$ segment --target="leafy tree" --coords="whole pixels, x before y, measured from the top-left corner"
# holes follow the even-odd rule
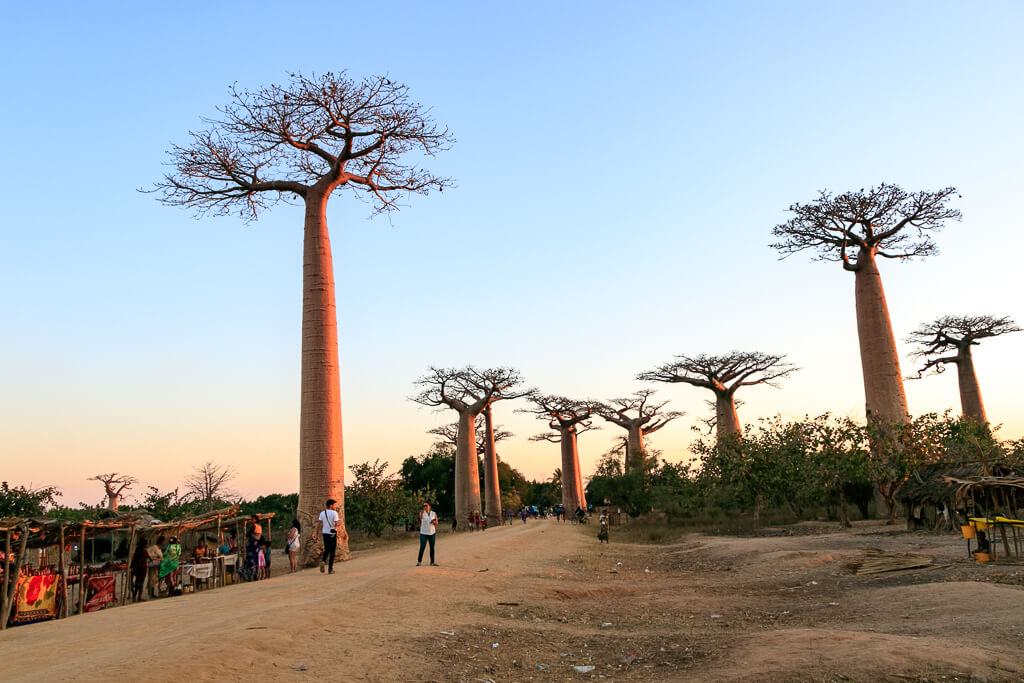
[[[452,517],[455,513],[454,496],[455,448],[443,442],[437,442],[422,456],[410,456],[403,461],[399,474],[404,489],[409,492],[431,490],[434,496],[432,504],[439,517]]]
[[[178,488],[163,493],[156,486],[147,486],[147,492],[140,502],[140,507],[150,512],[154,517],[163,521],[168,521],[179,518],[193,515],[199,512],[201,506],[190,498],[188,494],[180,495]]]
[[[58,507],[57,497],[61,495],[61,491],[55,487],[43,487],[32,489],[22,486],[10,487],[7,481],[1,481],[0,486],[0,518],[9,517],[33,517],[42,516],[46,511],[47,507]]]
[[[416,504],[412,493],[402,488],[399,479],[385,475],[388,465],[386,461],[382,463],[378,459],[371,463],[356,464],[349,467],[355,479],[346,489],[346,518],[351,527],[379,537],[383,531],[408,518]]]

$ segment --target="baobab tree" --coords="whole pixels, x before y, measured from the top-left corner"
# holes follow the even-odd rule
[[[88,479],[101,482],[104,486],[106,498],[106,505],[108,510],[117,511],[122,494],[139,480],[134,477],[116,473],[101,474],[91,477]]]
[[[987,419],[973,362],[971,347],[977,345],[981,339],[998,336],[1022,330],[1010,317],[976,316],[943,316],[932,322],[923,324],[908,336],[907,342],[920,346],[911,355],[925,362],[911,379],[921,378],[926,374],[944,372],[946,364],[956,364],[959,389],[963,416],[970,418],[980,425],[986,425]]]
[[[841,262],[843,269],[854,273],[857,324],[868,422],[881,429],[907,420],[908,412],[896,345],[877,261],[878,257],[902,260],[934,254],[938,251],[931,234],[950,220],[960,220],[960,211],[947,206],[957,191],[952,186],[934,191],[908,192],[897,186],[883,183],[877,187],[835,195],[821,190],[818,199],[807,204],[795,203],[788,208],[795,216],[773,229],[773,235],[780,240],[772,245],[783,257],[805,250],[814,251],[816,260]]]
[[[430,368],[428,374],[416,381],[423,391],[411,399],[424,406],[447,407],[456,411],[458,415],[456,442],[455,480],[455,506],[457,519],[465,520],[470,513],[485,510],[487,514],[501,518],[501,501],[498,480],[498,472],[493,433],[485,435],[484,452],[484,478],[486,508],[481,508],[479,476],[476,449],[477,441],[475,427],[477,417],[497,400],[518,398],[530,394],[532,390],[519,388],[523,381],[518,371],[510,368],[494,368],[481,370],[468,366],[462,369]]]
[[[694,356],[677,355],[675,359],[651,371],[641,373],[636,377],[640,380],[673,383],[684,383],[711,390],[715,397],[715,424],[719,441],[728,436],[736,437],[741,434],[742,429],[737,413],[735,395],[740,387],[762,385],[778,387],[778,381],[788,376],[798,369],[785,361],[785,355],[776,355],[759,352],[733,351],[725,355],[711,356],[704,355]]]
[[[327,219],[327,201],[336,191],[347,190],[368,202],[376,214],[397,210],[402,197],[442,190],[451,183],[405,160],[411,154],[431,156],[449,146],[453,138],[430,119],[429,110],[410,100],[407,87],[382,76],[357,81],[340,72],[308,77],[294,73],[284,85],[271,85],[251,91],[230,87],[231,102],[218,110],[219,117],[205,120],[208,129],[192,133],[189,144],[173,145],[169,153],[171,169],[155,187],[165,204],[188,207],[200,215],[237,215],[246,221],[256,220],[260,212],[279,201],[304,205],[303,256],[303,305],[301,344],[300,470],[298,516],[310,528],[328,497],[339,501],[338,558],[348,558],[348,538],[344,528],[344,470],[334,275]],[[306,564],[320,552],[319,542],[302,544]]]
[[[587,508],[579,462],[577,442],[578,435],[591,429],[596,429],[591,421],[594,411],[594,402],[574,400],[563,396],[534,394],[528,398],[534,407],[520,410],[532,414],[539,418],[548,420],[548,427],[556,433],[546,433],[534,436],[530,440],[542,440],[560,443],[561,457],[561,467],[558,471],[562,492],[562,503],[565,509],[571,513],[578,507]]]
[[[644,440],[646,436],[660,429],[673,420],[684,415],[681,411],[661,412],[668,401],[657,403],[650,400],[655,391],[648,389],[642,389],[627,397],[613,399],[608,402],[594,402],[592,411],[607,421],[626,429],[627,437],[624,470],[627,474],[635,470],[641,470],[645,463],[646,453]]]

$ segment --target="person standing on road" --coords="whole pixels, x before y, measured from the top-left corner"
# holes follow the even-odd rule
[[[330,575],[334,573],[333,564],[334,564],[337,542],[337,525],[341,519],[334,507],[337,502],[333,499],[328,499],[325,504],[325,510],[321,512],[318,517],[321,525],[324,548],[320,563],[320,573],[327,571]]]
[[[436,513],[432,511],[429,502],[424,502],[421,510],[418,514],[418,519],[420,523],[420,544],[417,563],[417,567],[421,565],[425,547],[429,542],[430,552],[430,566],[438,566],[435,562],[435,549],[437,518]]]

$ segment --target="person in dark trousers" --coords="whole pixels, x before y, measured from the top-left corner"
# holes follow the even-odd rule
[[[430,552],[430,566],[437,566],[435,560],[435,545],[436,537],[437,517],[436,513],[432,511],[429,503],[425,501],[421,510],[418,514],[418,519],[420,523],[420,544],[417,563],[417,567],[421,565],[425,547],[429,542]]]
[[[334,573],[333,567],[337,544],[337,525],[340,520],[338,513],[334,508],[336,503],[335,499],[328,499],[325,504],[325,510],[318,515],[321,526],[324,548],[320,563],[320,573],[327,571],[330,575]]]

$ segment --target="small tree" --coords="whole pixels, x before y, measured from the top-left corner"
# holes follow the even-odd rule
[[[225,465],[219,465],[208,459],[202,466],[193,467],[193,472],[185,477],[184,484],[185,494],[207,511],[211,511],[220,505],[238,497],[238,494],[229,487],[231,481],[236,477],[237,473],[233,467]]]
[[[946,364],[955,364],[957,368],[962,414],[983,426],[988,422],[974,366],[971,347],[977,345],[981,339],[998,336],[1022,330],[1010,317],[978,316],[943,316],[932,322],[924,324],[908,336],[907,342],[919,346],[911,355],[925,362],[910,379],[920,378],[930,371],[937,373],[944,372]]]
[[[113,511],[117,511],[122,493],[136,483],[137,479],[131,476],[121,474],[115,473],[101,474],[88,478],[103,483],[105,492],[107,509]]]
[[[871,481],[870,458],[865,427],[847,417],[837,417],[830,414],[825,414],[812,419],[805,420],[804,431],[810,441],[818,484],[825,492],[834,492],[839,496],[840,524],[847,528],[851,526],[846,490],[847,485]]]
[[[711,356],[704,355],[692,356],[678,355],[672,362],[659,366],[656,370],[640,373],[636,378],[640,380],[673,383],[684,383],[713,391],[715,397],[715,423],[719,437],[741,434],[742,429],[736,409],[735,394],[740,387],[762,385],[778,387],[778,381],[789,376],[798,369],[785,361],[785,356],[756,352],[733,351],[725,355]]]
[[[385,475],[388,465],[386,461],[382,463],[378,459],[372,463],[365,463],[349,466],[355,480],[346,488],[346,519],[353,528],[362,530],[377,537],[381,536],[383,531],[406,519],[413,503],[413,494],[401,488],[399,479]]]

